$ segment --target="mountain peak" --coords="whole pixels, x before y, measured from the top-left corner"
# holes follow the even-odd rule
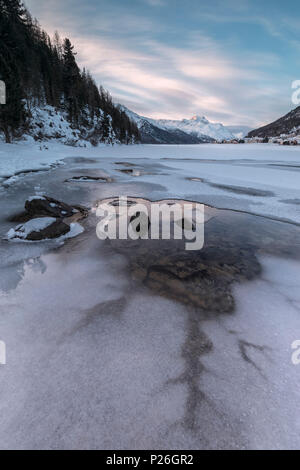
[[[206,118],[205,117],[205,116],[194,115],[191,119],[191,120],[196,121],[208,122]]]
[[[157,120],[144,117],[136,114],[125,108],[125,111],[137,124],[140,129],[144,126],[146,121],[152,125],[164,131],[171,131],[177,133],[177,139],[180,132],[187,134],[193,139],[197,138],[202,142],[207,142],[213,140],[221,141],[222,140],[230,140],[234,138],[234,135],[225,127],[221,124],[212,123],[207,120],[204,116],[196,115],[189,119],[176,120],[162,119]],[[182,143],[188,143],[187,141]],[[181,133],[181,137],[183,137]]]

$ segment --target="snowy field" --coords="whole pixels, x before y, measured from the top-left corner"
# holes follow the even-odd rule
[[[234,285],[235,313],[201,316],[183,304],[158,295],[130,279],[127,258],[96,238],[94,219],[85,220],[85,232],[58,249],[54,242],[28,244],[0,241],[0,340],[5,341],[7,349],[7,364],[0,367],[0,449],[39,449],[224,449],[300,448],[299,382],[300,366],[293,365],[291,343],[300,338],[300,261],[297,252],[300,217],[300,152],[297,148],[266,145],[124,146],[83,149],[50,144],[48,150],[40,150],[37,144],[0,145],[0,238],[16,225],[8,219],[21,210],[27,197],[45,194],[67,202],[92,207],[97,200],[122,194],[156,199],[172,197],[194,200],[218,207],[258,214],[262,224],[268,224],[271,218],[289,223],[278,222],[278,240],[283,247],[270,253],[258,252],[263,273],[255,279]],[[113,179],[113,183],[67,182],[71,177],[105,175]],[[200,351],[200,370],[195,371],[191,354],[194,349]],[[288,252],[294,235],[295,239],[292,254]],[[22,174],[26,170],[50,170]],[[132,174],[120,171],[131,168],[135,170]],[[290,236],[284,246],[284,233]],[[212,346],[203,354],[206,343]]]

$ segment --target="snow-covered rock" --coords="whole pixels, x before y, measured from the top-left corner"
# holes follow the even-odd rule
[[[49,239],[57,238],[68,233],[70,230],[70,226],[66,224],[61,220],[56,219],[52,217],[44,217],[40,218],[33,219],[25,223],[26,224],[19,225],[15,228],[10,230],[7,234],[8,240],[12,240],[16,239],[18,240],[39,241]]]
[[[65,223],[60,219],[44,217],[33,219],[23,224],[9,230],[6,237],[8,241],[16,242],[25,241],[29,242],[44,241],[55,239],[61,242],[63,242],[67,239],[73,238],[84,232],[84,228],[79,223],[75,222],[69,225]]]

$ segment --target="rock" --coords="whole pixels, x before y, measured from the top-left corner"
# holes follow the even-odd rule
[[[46,217],[52,217],[62,219],[68,224],[79,221],[88,216],[89,210],[81,205],[70,206],[47,196],[33,196],[26,201],[25,206],[25,211],[14,214],[7,219],[9,222],[24,223],[29,221],[33,218]]]
[[[180,301],[184,303],[193,305],[206,311],[225,312],[231,312],[234,308],[234,299],[231,292],[232,282],[255,278],[260,272],[261,267],[253,253],[238,249],[223,249],[215,247],[198,252],[190,252],[180,251],[174,254],[164,253],[157,244],[157,248],[139,255],[139,249],[135,249],[135,255],[131,255],[131,268],[134,279],[139,279],[146,285],[160,294]]]
[[[30,217],[39,217],[43,216],[46,217],[63,218],[70,217],[78,211],[67,204],[46,196],[35,196],[28,199],[25,204],[25,208]]]
[[[39,241],[49,239],[53,239],[67,234],[70,230],[70,226],[64,223],[61,219],[57,219],[50,217],[43,217],[41,218],[36,218],[29,221],[22,225],[17,226],[15,229],[12,229],[8,232],[7,237],[10,240],[15,240],[15,239],[31,241]]]
[[[81,225],[76,223],[88,215],[88,209],[80,206],[71,207],[71,206],[62,202],[46,196],[33,196],[26,201],[25,206],[26,212],[13,216],[10,220],[21,223],[15,228],[10,230],[7,235],[8,240],[16,240],[39,241],[49,239],[55,239],[67,234],[74,236],[84,230]]]

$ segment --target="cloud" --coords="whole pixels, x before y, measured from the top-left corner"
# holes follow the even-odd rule
[[[288,98],[284,96],[282,82],[274,76],[274,70],[280,66],[280,58],[273,52],[253,52],[241,56],[225,42],[221,43],[206,32],[192,29],[185,34],[182,41],[175,44],[170,43],[166,25],[152,19],[133,9],[121,13],[111,9],[98,11],[96,2],[90,1],[88,6],[80,6],[73,0],[74,8],[66,13],[63,3],[55,0],[48,0],[47,5],[42,8],[35,0],[29,0],[41,11],[42,25],[49,31],[60,30],[62,36],[69,36],[76,48],[80,65],[89,69],[98,81],[111,91],[115,101],[123,103],[137,112],[155,118],[173,118],[179,119],[196,114],[206,115],[210,120],[220,120],[227,124],[238,123],[254,127],[279,115]],[[162,5],[161,0],[147,0],[148,4]],[[248,8],[247,2],[242,2],[241,12]]]
[[[145,3],[151,6],[164,6],[165,4],[166,3],[162,0],[143,0]]]
[[[248,56],[244,63],[237,62],[214,46],[209,38],[196,48],[193,43],[188,47],[183,48],[167,46],[155,41],[145,41],[143,51],[137,51],[133,45],[115,40],[105,40],[96,36],[87,38],[75,36],[75,42],[78,46],[80,63],[90,69],[99,81],[112,91],[115,100],[132,106],[133,110],[154,118],[183,118],[195,114],[206,114],[209,119],[217,120],[222,119],[227,124],[238,122],[255,126],[257,122],[257,98],[260,102],[260,110],[264,112],[269,109],[268,100],[273,101],[278,91],[275,85],[272,91],[265,87],[259,88],[258,81],[269,80],[263,71],[255,68],[255,57]],[[257,64],[268,62],[272,65],[277,63],[277,57],[264,55]]]

